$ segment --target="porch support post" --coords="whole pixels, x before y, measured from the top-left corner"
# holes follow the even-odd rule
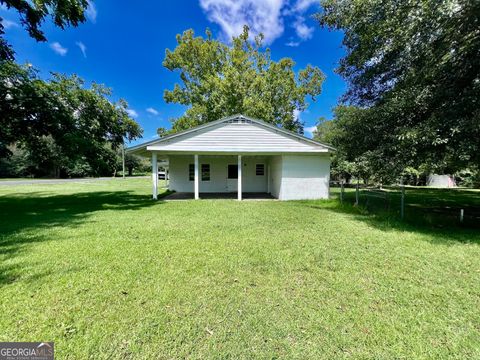
[[[238,155],[238,183],[237,187],[238,193],[238,200],[241,201],[242,199],[242,156],[240,155]]]
[[[194,156],[194,197],[197,201],[199,198],[199,157],[196,153]]]
[[[152,152],[151,163],[152,161],[152,187],[153,185],[152,192],[152,197],[155,201],[156,200],[158,195],[158,169],[157,154],[156,152]]]

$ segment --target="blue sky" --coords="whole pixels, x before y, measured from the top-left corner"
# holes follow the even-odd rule
[[[170,119],[183,113],[184,107],[173,104],[166,104],[163,99],[163,89],[171,89],[174,83],[179,81],[179,75],[163,68],[162,63],[166,48],[173,49],[176,45],[175,35],[192,27],[198,35],[203,35],[207,27],[211,28],[215,37],[226,42],[240,31],[246,22],[254,33],[264,32],[274,60],[290,56],[296,63],[296,70],[310,64],[317,66],[327,75],[322,94],[318,97],[316,103],[310,102],[309,109],[298,116],[306,123],[307,137],[320,116],[331,118],[331,111],[346,88],[344,81],[333,71],[343,54],[341,46],[342,34],[321,29],[310,16],[319,10],[316,0],[189,0],[161,1],[150,0],[134,1],[112,1],[99,1],[92,3],[87,13],[87,22],[76,28],[58,29],[48,20],[42,27],[48,39],[47,43],[36,43],[19,24],[17,14],[1,7],[0,12],[6,31],[6,38],[14,46],[17,61],[23,63],[28,62],[40,70],[43,77],[48,77],[50,71],[69,74],[76,73],[88,82],[102,83],[113,89],[113,99],[123,98],[128,102],[131,114],[141,125],[145,132],[142,141],[153,139],[158,127],[171,128]]]

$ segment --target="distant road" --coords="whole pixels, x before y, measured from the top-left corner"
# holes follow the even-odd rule
[[[35,179],[27,180],[23,179],[15,180],[11,179],[5,180],[0,179],[0,186],[28,185],[31,184],[60,184],[72,182],[85,182],[109,180],[122,179],[121,177],[114,178],[112,177],[101,177],[99,178],[87,178],[65,179]],[[141,178],[139,177],[131,177],[134,178]]]

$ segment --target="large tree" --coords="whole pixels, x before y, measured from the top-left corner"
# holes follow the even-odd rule
[[[333,109],[333,120],[320,119],[314,134],[316,140],[333,145],[337,150],[332,156],[332,175],[343,179],[362,178],[365,182],[370,179],[383,182],[393,182],[402,171],[402,161],[397,157],[395,148],[388,149],[390,144],[381,144],[378,136],[374,135],[378,131],[375,127],[376,123],[371,121],[372,115],[372,110],[351,106],[340,105]]]
[[[86,0],[37,0],[33,1],[25,0],[0,0],[0,5],[5,6],[9,9],[15,9],[20,15],[22,24],[28,32],[31,37],[38,41],[45,41],[47,40],[41,28],[41,26],[47,16],[51,16],[55,25],[63,29],[67,26],[75,26],[85,21],[84,13],[90,3]],[[4,38],[4,27],[2,23],[2,17],[0,17],[0,60],[13,60],[14,52],[12,48]]]
[[[368,151],[379,159],[383,159],[384,166],[400,172],[407,166],[427,163],[433,170],[452,172],[460,167],[480,164],[480,1],[462,0],[414,0],[384,1],[322,0],[323,12],[316,15],[321,25],[343,31],[346,54],[337,70],[348,81],[349,87],[344,101],[361,106],[351,117],[353,126],[343,126],[350,131],[344,137],[344,147],[357,146],[357,157]]]
[[[138,124],[127,115],[127,103],[122,100],[114,103],[109,100],[111,91],[103,85],[93,84],[90,88],[86,88],[82,79],[74,75],[69,77],[53,73],[52,79],[45,81],[39,78],[36,71],[31,66],[20,66],[11,62],[2,62],[0,68],[0,113],[2,114],[0,130],[0,156],[10,156],[10,146],[14,144],[28,150],[31,155],[36,157],[38,163],[44,162],[61,164],[66,169],[72,167],[71,163],[82,162],[89,165],[92,174],[104,173],[106,168],[115,164],[115,149],[124,144],[124,139],[131,140],[138,138],[142,131]],[[71,162],[67,166],[63,159],[67,159]]]
[[[212,38],[212,34],[207,29],[206,38],[194,36],[193,30],[187,30],[181,35],[177,35],[177,46],[173,51],[167,50],[163,64],[168,70],[180,72],[181,84],[176,84],[173,89],[164,91],[164,99],[169,103],[178,103],[189,107],[184,115],[174,121],[172,131],[182,130],[230,115],[240,113],[267,121],[293,131],[303,132],[303,125],[296,116],[296,112],[305,110],[307,106],[306,98],[310,97],[314,100],[321,92],[321,86],[325,78],[320,69],[309,65],[295,75],[293,59],[283,58],[278,61],[271,60],[269,49],[262,49],[262,36],[256,37],[252,42],[249,38],[249,30],[246,26],[241,35],[233,38],[230,46]]]

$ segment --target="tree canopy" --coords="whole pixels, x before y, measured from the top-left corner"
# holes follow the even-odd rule
[[[8,9],[13,8],[18,12],[21,18],[21,23],[28,32],[31,37],[38,41],[47,41],[46,37],[40,27],[48,15],[52,15],[51,16],[55,25],[63,29],[67,26],[76,26],[85,21],[84,13],[89,4],[87,0],[37,0],[33,1],[25,0],[0,0],[0,5],[5,5]],[[0,16],[0,60],[13,60],[14,52],[12,48],[3,37],[4,33],[4,27],[1,22],[2,18]]]
[[[377,136],[372,136],[373,132],[371,127],[370,116],[367,110],[354,106],[339,105],[333,109],[333,120],[321,119],[317,125],[317,129],[314,134],[314,138],[319,141],[330,144],[335,147],[337,151],[332,156],[332,176],[348,180],[352,177],[364,179],[365,182],[370,179],[383,182],[394,181],[401,172],[402,168],[398,169],[400,161],[395,156],[394,151],[388,153],[389,157],[385,156],[385,148],[383,152],[378,150],[379,146]]]
[[[102,85],[94,84],[88,89],[78,76],[53,75],[51,80],[45,81],[39,78],[35,69],[30,66],[20,66],[12,62],[1,62],[0,67],[0,112],[2,116],[0,130],[0,156],[10,156],[12,145],[28,150],[31,155],[37,157],[37,163],[47,160],[52,163],[65,164],[67,158],[70,164],[81,162],[91,169],[90,174],[98,174],[115,162],[114,150],[124,143],[124,139],[131,140],[138,138],[142,131],[138,124],[127,115],[127,103],[122,100],[114,103],[109,100],[111,90]]]
[[[184,115],[174,120],[172,131],[178,131],[234,114],[240,113],[267,121],[292,131],[303,132],[303,125],[296,116],[297,111],[304,111],[307,106],[306,97],[313,99],[321,93],[321,87],[325,77],[319,68],[310,65],[296,74],[294,70],[294,61],[289,58],[283,58],[277,61],[272,60],[269,49],[262,50],[262,36],[255,37],[253,43],[249,37],[249,28],[244,26],[243,34],[233,38],[230,46],[212,38],[210,31],[206,30],[206,38],[195,36],[193,30],[187,30],[181,35],[177,35],[177,46],[173,51],[167,50],[163,64],[168,70],[180,72],[181,84],[175,84],[173,90],[165,90],[164,95],[165,102],[189,106]]]
[[[343,31],[346,54],[337,70],[348,82],[349,88],[344,100],[347,104],[358,105],[356,109],[341,109],[341,144],[349,154],[353,147],[357,157],[367,155],[378,160],[379,170],[398,173],[408,166],[427,164],[434,170],[446,172],[469,166],[479,166],[480,157],[480,1],[452,0],[351,1],[322,0],[323,12],[316,15],[321,25]]]

